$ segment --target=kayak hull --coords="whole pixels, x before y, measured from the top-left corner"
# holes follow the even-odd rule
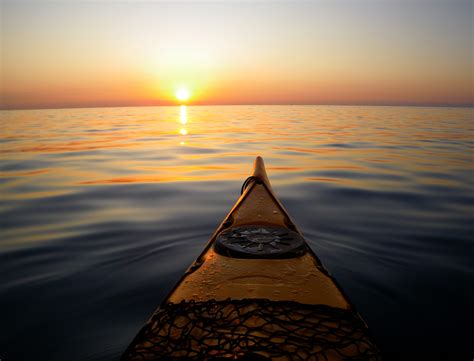
[[[123,355],[121,360],[183,360],[187,359],[284,360],[337,360],[356,359],[379,360],[380,352],[372,341],[365,323],[340,287],[323,266],[316,254],[312,251],[282,205],[273,192],[266,174],[262,159],[257,157],[254,174],[244,183],[241,197],[218,228],[201,254],[185,273]]]

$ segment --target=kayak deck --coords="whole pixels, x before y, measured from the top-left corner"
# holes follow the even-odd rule
[[[370,339],[366,325],[346,296],[309,247],[283,207],[274,194],[266,175],[262,159],[257,157],[254,174],[244,184],[242,195],[217,230],[201,254],[183,276],[123,355],[122,360],[194,359],[279,360],[308,360],[379,359],[379,351]]]
[[[224,301],[186,302],[175,304],[168,304],[153,315],[147,326],[136,336],[140,341],[129,351],[125,359],[138,360],[184,359],[209,360],[225,359],[240,360],[344,360],[350,359],[365,360],[378,360],[378,351],[368,338],[366,326],[362,320],[350,311],[323,305],[307,305],[289,301],[273,301],[262,299],[251,299],[233,300],[229,299]]]

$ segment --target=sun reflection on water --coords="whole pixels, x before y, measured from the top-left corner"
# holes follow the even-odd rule
[[[186,126],[188,120],[187,115],[187,107],[186,105],[182,105],[180,106],[179,115],[179,122],[183,125],[179,130],[179,132],[183,137],[187,135],[188,134],[188,130],[185,128],[185,124]],[[180,145],[182,146],[186,144],[185,143],[184,139],[180,141]]]
[[[180,123],[184,125],[187,123],[187,106],[185,105],[181,105],[180,108]]]

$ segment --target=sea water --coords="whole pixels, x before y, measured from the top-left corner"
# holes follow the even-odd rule
[[[473,245],[474,125],[472,108],[373,107],[357,106],[183,106],[4,111],[0,112],[0,228],[0,359],[13,361],[116,360],[160,302],[197,255],[239,196],[242,181],[250,174],[255,156],[263,156],[274,190],[315,251],[366,320],[376,341],[389,358],[410,360],[473,358],[472,333],[474,296]]]

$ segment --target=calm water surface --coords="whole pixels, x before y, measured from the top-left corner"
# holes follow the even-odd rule
[[[263,155],[276,193],[307,237],[311,245],[348,294],[366,320],[380,346],[392,359],[469,359],[474,358],[473,331],[474,278],[473,261],[474,141],[473,108],[338,107],[334,106],[231,106],[227,107],[162,107],[9,111],[1,112],[0,257],[0,358],[4,360],[115,360],[202,248],[239,195],[241,184],[250,173],[255,155]]]

